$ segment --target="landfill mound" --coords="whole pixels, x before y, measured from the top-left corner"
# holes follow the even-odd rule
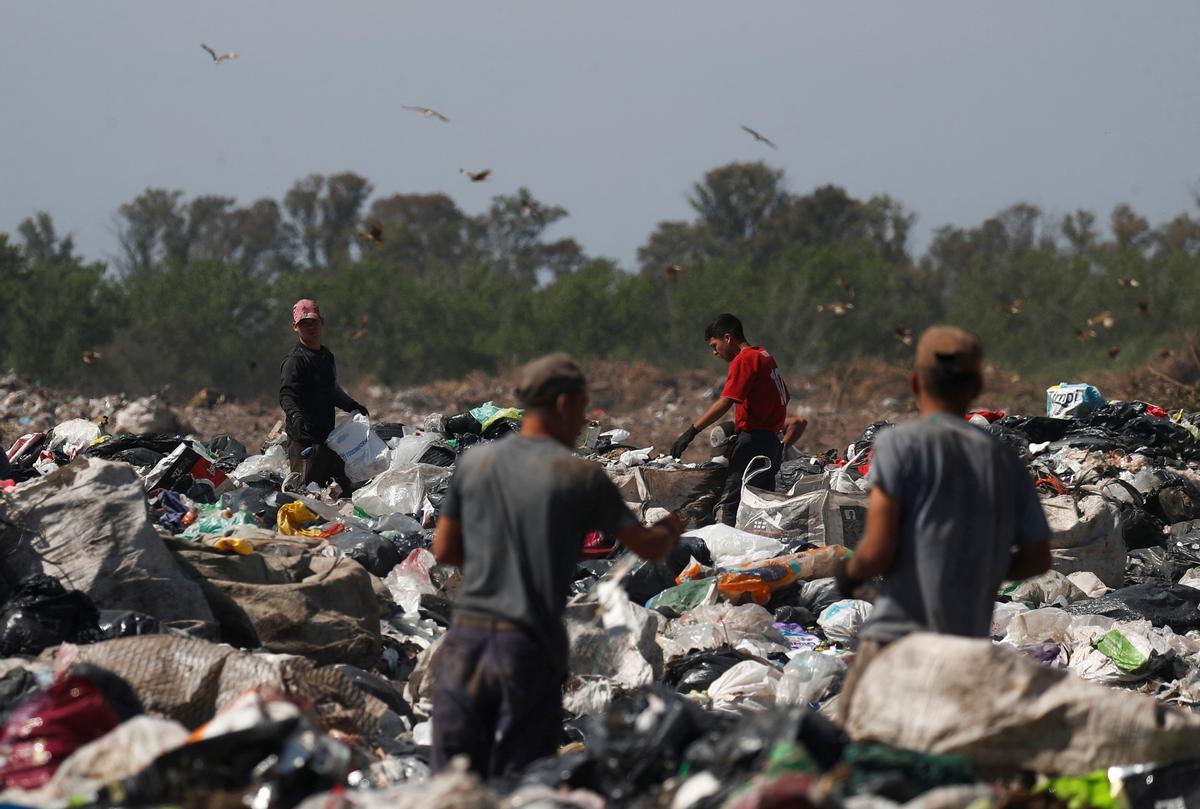
[[[838,708],[841,685],[871,601],[842,598],[831,576],[862,536],[873,441],[897,419],[912,417],[904,371],[870,363],[794,388],[813,426],[779,471],[775,493],[745,488],[735,528],[718,523],[715,508],[726,471],[716,442],[701,442],[680,462],[657,451],[716,394],[709,373],[670,374],[645,366],[593,363],[591,424],[576,450],[606,470],[635,514],[648,523],[674,510],[687,528],[682,543],[663,562],[618,565],[628,554],[613,537],[592,534],[584,544],[565,618],[571,648],[559,752],[509,781],[484,783],[457,765],[435,776],[429,771],[431,660],[452,618],[459,571],[438,563],[428,549],[448,481],[462,452],[520,430],[522,415],[508,400],[511,379],[481,376],[401,391],[363,390],[377,421],[347,420],[339,426],[354,490],[292,486],[273,407],[225,401],[209,390],[180,408],[155,400],[60,398],[9,377],[0,381],[10,478],[0,495],[0,801],[19,806],[140,805],[433,807],[1112,806],[1194,806],[1200,794],[1200,423],[1190,400],[1190,360],[1179,367],[1039,391],[992,368],[993,398],[969,419],[1018,452],[1036,483],[1052,535],[1053,570],[997,592],[990,641],[917,634],[888,647],[866,668],[844,717]]]

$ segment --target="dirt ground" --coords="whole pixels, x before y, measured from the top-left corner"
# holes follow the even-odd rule
[[[715,360],[709,369],[674,373],[643,364],[600,361],[584,364],[590,381],[592,416],[607,428],[620,427],[631,432],[629,443],[665,452],[678,434],[718,396],[726,368]],[[871,359],[859,359],[816,376],[792,376],[786,379],[792,396],[791,412],[807,417],[811,425],[798,446],[816,454],[832,448],[842,451],[870,423],[879,419],[902,420],[916,416],[906,369]],[[461,379],[399,389],[364,383],[347,387],[371,409],[373,421],[399,422],[419,427],[430,413],[453,415],[488,401],[511,405],[515,371],[492,375],[477,372]],[[1167,407],[1194,410],[1200,407],[1200,359],[1195,346],[1184,346],[1131,372],[1082,374],[1070,381],[1090,380],[1108,399],[1142,399]],[[49,429],[68,418],[93,419],[114,414],[125,401],[120,394],[94,399],[43,389],[13,376],[0,377],[0,435],[6,447],[24,433]],[[227,432],[255,451],[281,416],[275,401],[230,402],[218,391],[200,390],[187,402],[169,402],[186,431],[203,440]],[[987,367],[979,408],[1024,414],[1044,413],[1045,388],[1061,380],[1035,377],[1023,378],[1002,368]],[[689,449],[687,460],[703,460],[710,451],[703,435]]]

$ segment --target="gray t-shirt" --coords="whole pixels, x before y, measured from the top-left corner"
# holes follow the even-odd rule
[[[876,440],[869,479],[901,504],[895,563],[885,577],[871,615],[861,631],[861,637],[890,642],[916,630],[975,637],[989,636],[995,596],[1008,571],[1014,546],[1045,541],[1051,534],[1031,479],[1013,450],[981,429],[958,417],[937,414],[883,431]]]
[[[510,620],[543,642],[552,663],[566,673],[568,644],[561,618],[587,533],[599,530],[614,536],[637,521],[613,483],[598,465],[581,459],[552,439],[516,435],[469,450],[461,457],[440,512],[462,523],[464,555],[463,578],[455,598],[455,610]]]

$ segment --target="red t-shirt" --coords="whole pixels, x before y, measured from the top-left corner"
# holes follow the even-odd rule
[[[761,347],[747,346],[738,353],[730,364],[725,385],[721,395],[736,402],[735,417],[735,429],[739,431],[760,430],[778,432],[783,429],[786,416],[786,409],[790,396],[773,357]]]

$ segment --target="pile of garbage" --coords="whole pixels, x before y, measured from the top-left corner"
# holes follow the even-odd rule
[[[483,783],[460,766],[433,776],[429,769],[431,661],[450,622],[459,572],[437,563],[429,549],[438,512],[459,454],[520,429],[521,411],[491,401],[452,415],[433,413],[412,424],[346,419],[327,440],[343,457],[354,491],[294,485],[281,437],[272,434],[256,452],[228,434],[201,441],[174,428],[120,431],[82,418],[23,434],[7,452],[11,478],[0,498],[0,801],[19,806],[515,807],[1002,806],[1118,806],[1193,806],[1200,796],[1200,526],[1200,417],[1056,389],[1044,417],[975,412],[970,418],[1018,450],[1036,481],[1052,528],[1053,571],[998,592],[990,641],[917,634],[888,647],[865,671],[852,704],[841,716],[838,693],[871,602],[840,597],[833,568],[862,538],[872,445],[888,422],[873,423],[843,452],[789,455],[772,493],[745,486],[735,528],[722,525],[714,512],[727,469],[722,459],[682,464],[614,424],[589,423],[576,451],[604,467],[636,514],[648,523],[674,510],[688,530],[667,560],[630,565],[614,537],[588,536],[566,613],[571,655],[559,752],[510,782]],[[718,427],[709,442],[718,457],[724,434]]]

